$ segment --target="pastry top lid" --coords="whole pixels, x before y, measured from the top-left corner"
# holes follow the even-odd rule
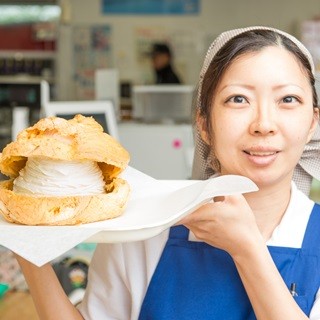
[[[0,155],[0,171],[9,177],[14,178],[18,176],[20,170],[24,167],[28,157],[41,157],[60,160],[75,161],[90,160],[98,163],[103,173],[105,180],[111,180],[126,168],[130,159],[129,153],[116,140],[106,133],[103,132],[102,126],[95,121],[93,117],[85,117],[81,115],[76,115],[73,119],[69,120],[57,117],[50,117],[39,120],[35,125],[20,132],[16,140],[12,142],[5,147]]]

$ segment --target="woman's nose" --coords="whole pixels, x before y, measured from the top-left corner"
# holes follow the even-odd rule
[[[258,107],[254,112],[250,127],[250,133],[256,135],[270,135],[275,134],[277,130],[276,119],[276,115],[273,108],[271,106],[263,105],[265,106]]]

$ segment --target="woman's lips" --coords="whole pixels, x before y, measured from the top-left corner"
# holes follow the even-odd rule
[[[270,164],[275,161],[279,152],[278,150],[244,150],[244,152],[248,160],[254,164],[260,166],[266,166]]]

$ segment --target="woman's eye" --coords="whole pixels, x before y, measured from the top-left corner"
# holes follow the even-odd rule
[[[242,104],[243,103],[247,103],[246,97],[245,99],[243,96],[234,96],[232,97],[228,100],[230,102]]]
[[[285,97],[281,100],[285,103],[294,103],[299,101],[296,97],[292,96],[287,96]]]

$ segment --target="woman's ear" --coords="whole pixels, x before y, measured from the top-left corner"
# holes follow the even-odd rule
[[[311,139],[313,135],[316,130],[316,129],[319,124],[319,108],[314,108],[314,113],[311,126],[309,132],[307,142],[308,143]]]
[[[208,134],[207,128],[207,124],[203,117],[201,116],[199,112],[197,114],[196,121],[197,127],[199,132],[202,139],[206,144],[210,145],[210,140]]]

